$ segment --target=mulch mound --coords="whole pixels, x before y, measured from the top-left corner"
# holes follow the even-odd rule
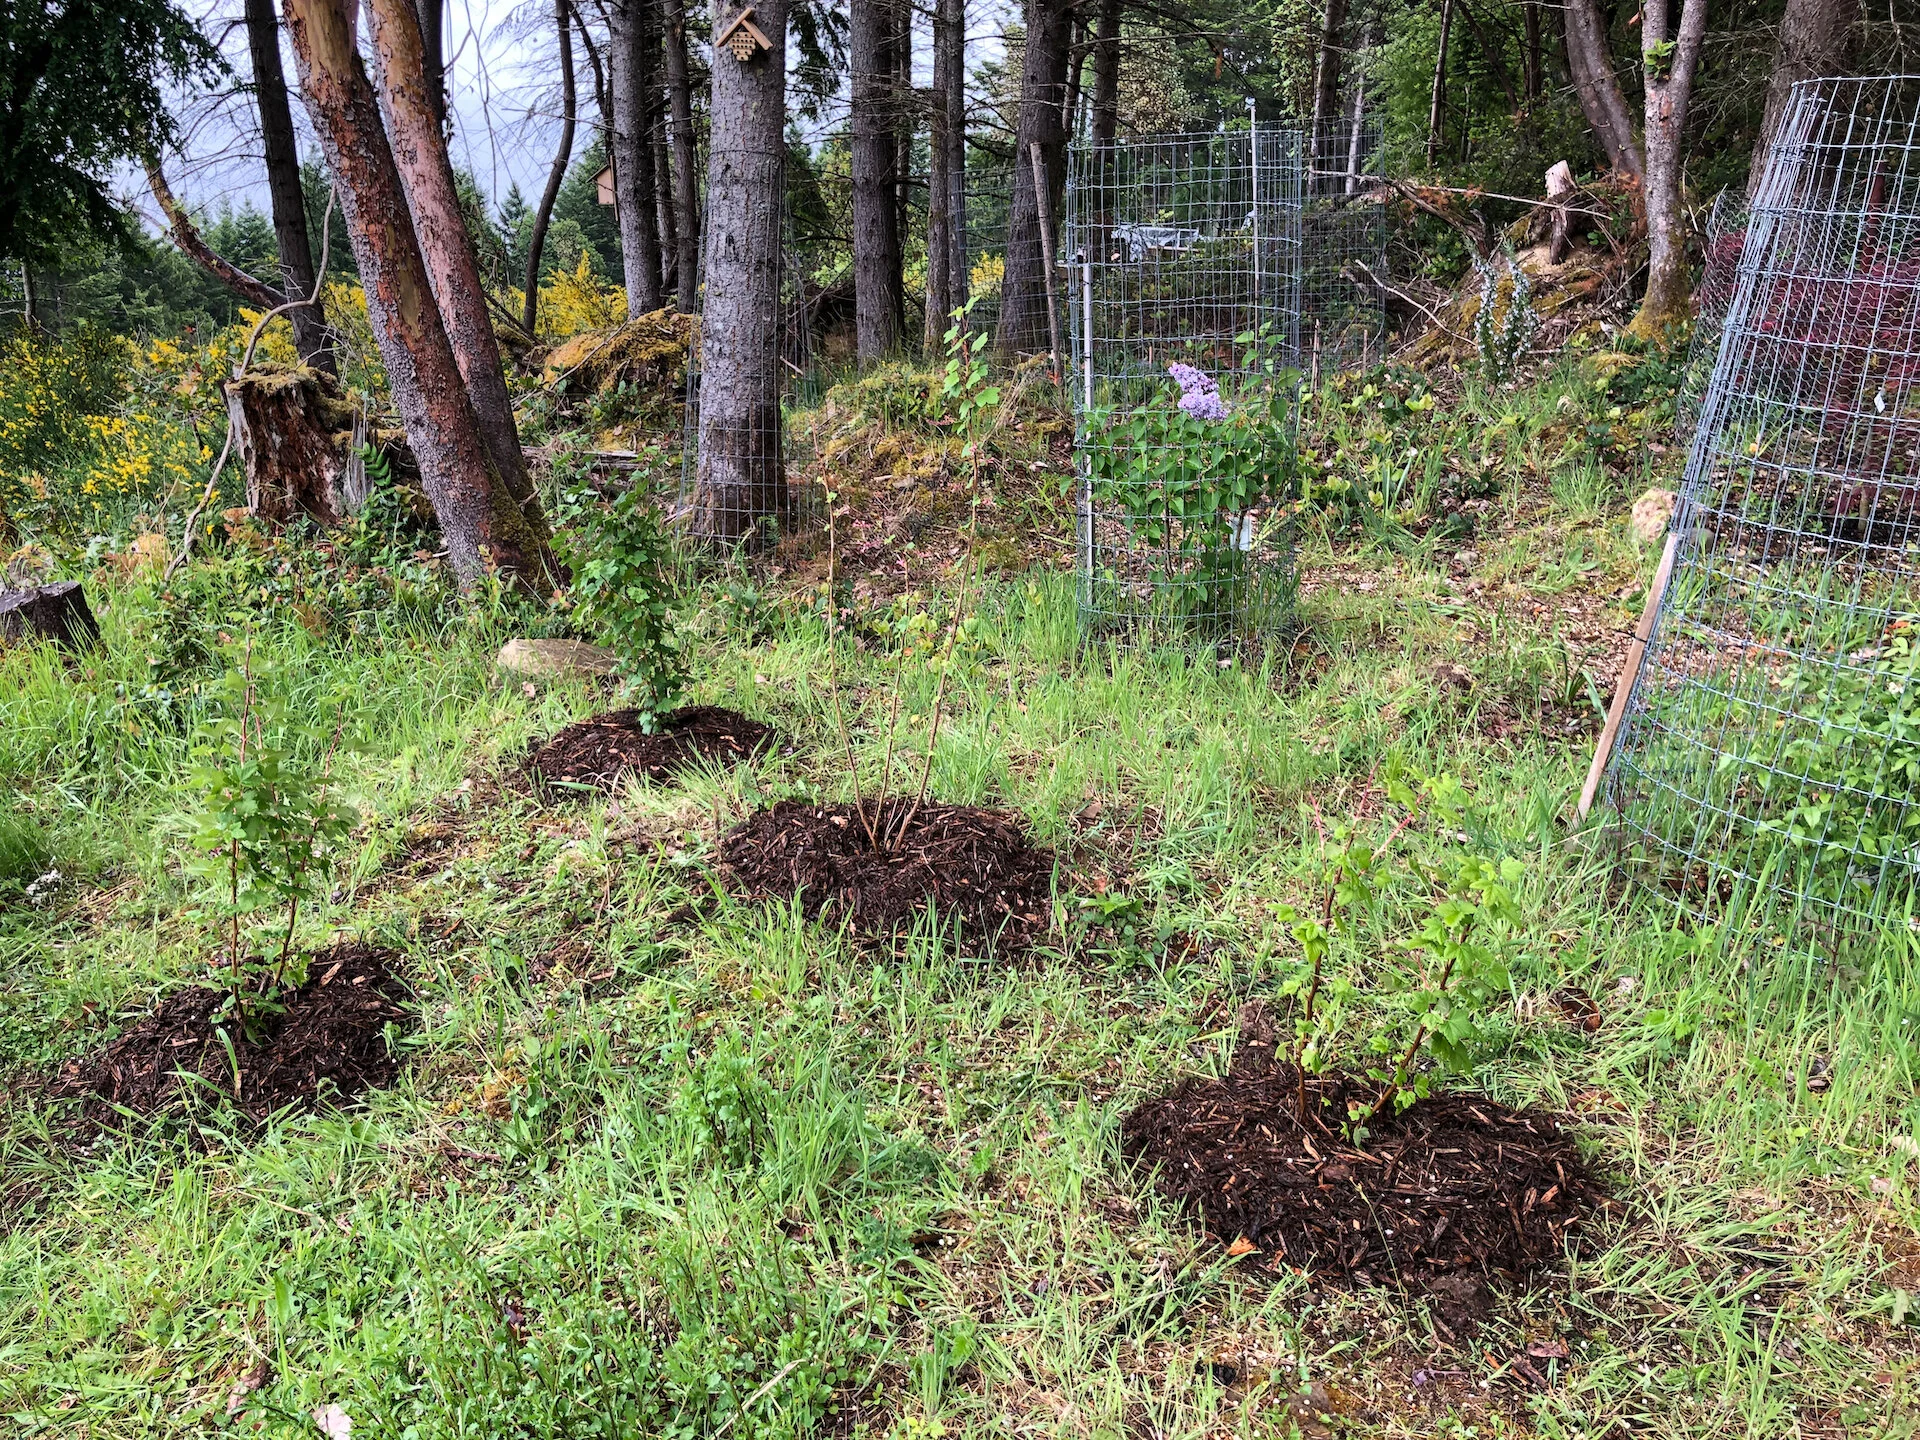
[[[155,1011],[103,1047],[64,1066],[48,1086],[49,1096],[82,1099],[85,1118],[104,1127],[123,1119],[122,1110],[148,1116],[189,1105],[212,1090],[235,1098],[238,1108],[258,1120],[284,1107],[348,1102],[368,1088],[390,1085],[399,1066],[383,1035],[386,1024],[405,1017],[406,988],[391,969],[393,954],[355,941],[310,956],[307,980],[286,999],[284,1012],[266,1021],[259,1041],[247,1040],[230,1021],[224,1028],[234,1044],[231,1058],[214,1020],[227,998],[225,991],[195,986],[169,994]],[[241,1081],[234,1097],[235,1060]]]
[[[1132,1162],[1153,1169],[1162,1192],[1195,1212],[1222,1243],[1247,1242],[1273,1265],[1295,1266],[1322,1278],[1389,1281],[1442,1294],[1464,1272],[1515,1280],[1560,1258],[1589,1215],[1612,1204],[1556,1121],[1542,1112],[1512,1109],[1474,1093],[1435,1093],[1395,1115],[1391,1105],[1373,1122],[1363,1148],[1340,1134],[1350,1099],[1366,1107],[1379,1092],[1377,1083],[1334,1075],[1307,1077],[1307,1124],[1298,1119],[1296,1069],[1272,1064],[1219,1079],[1193,1078],[1129,1113],[1122,1126],[1123,1150]]]
[[[770,727],[724,707],[691,705],[661,716],[656,733],[646,734],[638,726],[638,712],[629,709],[606,713],[565,727],[533,751],[522,765],[527,774],[541,782],[613,789],[627,773],[639,773],[660,784],[707,761],[737,765],[772,745],[776,736]]]
[[[1048,925],[1053,854],[1030,844],[1019,821],[1007,812],[967,806],[924,804],[915,809],[910,799],[892,799],[880,805],[872,828],[885,841],[904,823],[906,831],[890,846],[876,847],[856,807],[783,801],[750,817],[722,838],[719,857],[738,890],[752,898],[785,902],[797,895],[808,918],[850,919],[853,930],[872,939],[894,935],[931,906],[944,921],[958,920],[964,940],[1005,955],[1027,947]],[[868,819],[874,818],[876,802],[867,802]]]

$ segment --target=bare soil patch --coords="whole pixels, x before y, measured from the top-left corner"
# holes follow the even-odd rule
[[[917,915],[932,907],[943,921],[958,921],[965,945],[1006,955],[1026,947],[1048,926],[1053,855],[1030,844],[1019,820],[1005,811],[894,800],[867,803],[865,819],[853,805],[813,805],[787,800],[752,816],[723,837],[719,855],[737,891],[756,899],[786,901],[797,895],[808,918],[849,919],[854,931],[870,938],[885,938],[910,925]]]
[[[1153,1170],[1161,1191],[1195,1213],[1221,1243],[1249,1245],[1272,1265],[1294,1266],[1324,1278],[1397,1283],[1432,1295],[1439,1309],[1469,1323],[1477,1306],[1457,1278],[1516,1281],[1557,1260],[1594,1214],[1612,1203],[1553,1117],[1541,1112],[1513,1109],[1473,1093],[1437,1093],[1400,1112],[1377,1116],[1363,1145],[1353,1144],[1340,1133],[1350,1100],[1368,1106],[1378,1084],[1336,1075],[1306,1077],[1307,1122],[1298,1119],[1298,1071],[1278,1063],[1238,1070],[1227,1078],[1193,1078],[1135,1109],[1123,1123],[1123,1150],[1133,1163]]]
[[[741,763],[774,745],[775,733],[771,727],[729,709],[715,706],[690,706],[663,715],[654,734],[645,733],[639,727],[637,710],[612,711],[565,727],[530,753],[522,767],[538,783],[612,789],[627,773],[641,774],[656,783],[664,783],[706,762],[728,765]]]
[[[237,1023],[217,1021],[228,996],[221,990],[195,986],[169,994],[153,1012],[106,1045],[65,1065],[46,1088],[51,1097],[81,1099],[84,1117],[106,1127],[124,1119],[123,1110],[146,1116],[182,1108],[215,1092],[233,1098],[240,1109],[257,1120],[285,1107],[349,1102],[369,1088],[390,1085],[399,1067],[383,1033],[388,1023],[405,1019],[408,991],[395,972],[393,954],[355,941],[310,956],[306,981],[286,998],[283,1012],[265,1021],[258,1040],[248,1040]],[[230,1056],[221,1031],[233,1042]]]

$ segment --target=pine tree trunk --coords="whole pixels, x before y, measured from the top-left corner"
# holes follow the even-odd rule
[[[615,0],[609,7],[608,82],[613,113],[610,142],[629,319],[658,310],[664,305],[660,243],[654,197],[653,151],[651,145],[654,55],[658,47],[652,23],[652,0]]]
[[[891,355],[898,346],[902,313],[900,236],[898,229],[893,45],[897,6],[893,0],[851,0],[849,11],[849,62],[851,69],[851,167],[856,346],[859,362],[865,367]]]
[[[1010,204],[997,347],[1004,354],[1035,353],[1049,349],[1045,275],[1040,232],[1040,211],[1029,157],[1036,142],[1041,148],[1051,195],[1049,213],[1058,216],[1065,171],[1065,138],[1060,116],[1067,76],[1072,8],[1070,0],[1026,0],[1027,31],[1016,130],[1014,181]]]
[[[704,276],[706,292],[701,328],[698,459],[689,528],[695,536],[730,544],[752,537],[767,518],[784,516],[788,505],[781,436],[779,326],[784,160],[787,0],[758,0],[754,20],[772,45],[742,61],[715,44],[713,67]],[[737,12],[730,0],[715,0],[714,37]]]
[[[495,470],[517,502],[538,508],[518,435],[500,351],[444,135],[434,115],[418,12],[408,0],[365,0],[371,27],[370,48],[381,83],[390,144],[434,297]]]
[[[1683,0],[1677,31],[1671,28],[1671,0],[1648,0],[1643,9],[1643,42],[1645,59],[1645,195],[1649,243],[1648,286],[1630,331],[1648,340],[1668,333],[1690,317],[1690,271],[1686,255],[1687,225],[1683,190],[1684,170],[1683,145],[1692,87],[1705,31],[1707,0]],[[1663,58],[1655,47],[1672,46]]]
[[[968,304],[970,285],[967,248],[967,139],[966,54],[967,0],[937,0],[948,16],[947,30],[952,51],[944,95],[947,128],[949,196],[948,261],[953,306],[957,309]]]
[[[305,97],[329,167],[336,178],[371,320],[397,408],[458,577],[469,586],[495,568],[508,583],[538,596],[547,592],[558,574],[548,548],[546,523],[535,502],[519,503],[498,473],[484,439],[439,311],[375,94],[357,50],[352,0],[286,0],[286,17]]]
[[[272,216],[285,291],[290,299],[314,295],[316,275],[300,178],[298,153],[280,50],[278,19],[273,0],[245,0],[245,17],[263,145]],[[313,305],[288,312],[296,349],[305,364],[331,375],[337,373],[322,305]]]
[[[1636,139],[1624,96],[1614,71],[1605,17],[1598,0],[1564,0],[1565,39],[1570,76],[1589,126],[1601,144],[1613,169],[1624,178],[1645,180],[1645,160]]]
[[[542,196],[535,214],[530,236],[524,281],[523,327],[530,338],[536,334],[539,283],[545,241],[552,215],[571,157],[577,121],[577,92],[572,50],[569,0],[555,0],[555,22],[562,90],[562,133]]]
[[[958,306],[954,280],[952,233],[952,148],[950,137],[951,118],[948,97],[954,67],[963,63],[963,50],[957,40],[949,0],[937,0],[934,17],[932,95],[930,111],[930,160],[927,232],[927,278],[922,350],[929,356],[939,355],[952,313]]]
[[[1849,74],[1852,68],[1860,9],[1859,0],[1787,0],[1781,23],[1766,98],[1764,117],[1749,170],[1748,195],[1756,193],[1794,85],[1806,79]]]
[[[671,120],[678,257],[676,269],[678,308],[684,313],[693,313],[698,305],[700,227],[697,158],[686,28],[685,0],[665,0],[666,41],[664,54]]]

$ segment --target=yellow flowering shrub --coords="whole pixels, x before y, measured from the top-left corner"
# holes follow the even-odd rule
[[[61,342],[18,334],[0,346],[0,503],[17,517],[50,530],[68,529],[94,521],[113,501],[158,499],[172,486],[191,480],[197,457],[191,431],[139,380],[144,358],[127,340],[83,324]]]
[[[622,287],[604,283],[594,273],[587,255],[582,254],[574,271],[558,270],[540,288],[540,304],[537,316],[538,339],[550,343],[559,342],[583,331],[605,329],[620,323],[626,318],[625,292]],[[516,305],[524,292],[516,292]]]

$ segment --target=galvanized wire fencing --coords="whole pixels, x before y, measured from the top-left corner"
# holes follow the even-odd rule
[[[1300,341],[1302,366],[1309,384],[1317,387],[1321,375],[1384,358],[1387,213],[1378,193],[1384,149],[1380,117],[1354,113],[1346,118],[1323,123],[1315,137],[1305,176],[1301,225]]]
[[[1704,231],[1704,264],[1694,295],[1694,314],[1684,374],[1676,403],[1676,433],[1683,443],[1690,443],[1697,430],[1701,406],[1718,357],[1723,330],[1732,302],[1749,217],[1746,195],[1723,190],[1714,200]]]
[[[1700,916],[1737,917],[1754,933],[1784,935],[1799,925],[1828,940],[1909,920],[1920,853],[1920,440],[1920,78],[1817,80],[1797,86],[1749,216],[1733,291],[1674,522],[1675,569],[1642,661],[1607,787],[1632,853],[1630,869],[1646,885]]]
[[[1133,642],[1201,637],[1225,645],[1272,630],[1289,618],[1293,593],[1289,509],[1300,346],[1302,211],[1306,165],[1298,129],[1260,126],[1071,148],[1063,246],[1079,488],[1079,596],[1083,627],[1091,636]]]

